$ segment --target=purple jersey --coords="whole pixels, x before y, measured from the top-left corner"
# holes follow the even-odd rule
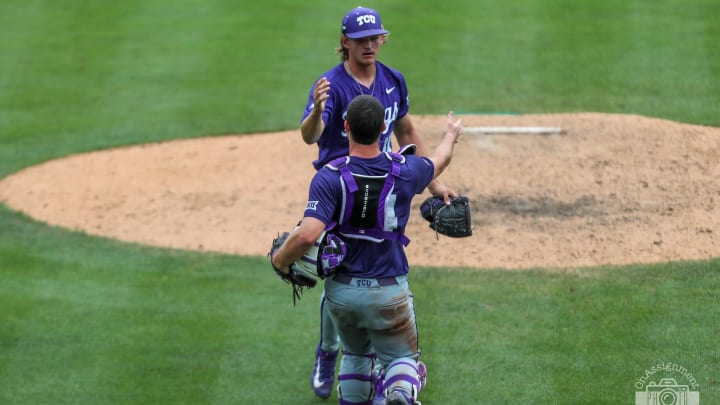
[[[348,154],[349,145],[343,124],[346,117],[347,107],[354,98],[362,94],[370,94],[380,101],[385,108],[385,118],[386,130],[381,134],[380,143],[381,151],[392,151],[391,135],[394,127],[395,120],[404,117],[409,111],[409,102],[407,86],[404,76],[400,72],[381,63],[376,61],[376,75],[374,83],[368,88],[360,84],[346,71],[343,62],[321,75],[330,80],[330,91],[322,116],[325,127],[318,142],[319,153],[317,160],[312,162],[317,171],[323,166],[334,159]],[[301,122],[309,115],[314,106],[313,93],[314,84],[309,93],[308,101]]]
[[[367,240],[351,238],[343,238],[347,245],[348,253],[343,262],[343,272],[353,276],[377,278],[404,275],[408,273],[409,268],[403,245],[400,241],[385,240],[379,243]],[[417,194],[421,193],[433,178],[434,166],[429,159],[412,155],[405,157],[405,163],[400,165],[400,173],[396,178],[394,188],[386,202],[391,202],[391,206],[385,206],[385,215],[395,216],[385,223],[397,223],[397,229],[404,230],[409,218],[412,198]],[[326,167],[320,169],[313,178],[310,187],[308,202],[304,213],[304,217],[313,217],[327,224],[338,221],[342,202],[345,190],[340,174]],[[366,176],[381,176],[388,173],[392,163],[383,153],[377,157],[370,159],[351,157],[349,165],[351,172]]]

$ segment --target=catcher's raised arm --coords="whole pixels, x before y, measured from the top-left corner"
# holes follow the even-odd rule
[[[437,178],[440,174],[449,164],[451,160],[454,146],[462,132],[462,120],[460,119],[454,120],[454,114],[452,111],[447,114],[447,122],[443,137],[439,145],[435,149],[433,153],[429,158],[433,163],[435,167],[434,178]]]
[[[394,131],[401,148],[399,153],[403,153],[406,147],[411,146],[413,147],[411,154],[417,154],[420,156],[428,156],[423,140],[417,132],[409,116],[410,115],[406,115],[396,121]],[[451,198],[457,196],[457,192],[443,183],[439,179],[435,178],[427,187],[431,194],[435,196],[442,196],[447,204]]]

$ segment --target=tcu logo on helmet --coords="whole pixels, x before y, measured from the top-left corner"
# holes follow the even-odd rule
[[[358,26],[362,26],[364,23],[368,23],[375,24],[376,19],[374,15],[360,15],[362,16],[358,16],[356,20],[357,20]]]

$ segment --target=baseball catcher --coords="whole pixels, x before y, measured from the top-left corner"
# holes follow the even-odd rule
[[[312,288],[316,286],[318,278],[323,279],[333,274],[339,266],[347,253],[347,248],[344,242],[337,235],[325,231],[305,254],[291,265],[286,273],[271,263],[276,274],[284,281],[291,284],[293,293],[293,306],[300,297],[304,288]],[[283,245],[290,236],[290,232],[284,232],[273,239],[270,251],[267,256],[271,258]]]
[[[451,199],[450,204],[445,204],[443,198],[434,196],[426,199],[420,206],[421,216],[430,222],[429,227],[436,231],[436,235],[441,234],[454,238],[467,237],[472,235],[472,227],[469,200],[466,196],[459,196]]]

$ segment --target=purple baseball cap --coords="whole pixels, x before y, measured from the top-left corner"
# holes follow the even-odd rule
[[[341,33],[347,37],[353,39],[358,39],[378,35],[388,34],[390,32],[383,28],[380,15],[373,9],[362,7],[357,7],[348,12],[343,19],[341,29]]]

